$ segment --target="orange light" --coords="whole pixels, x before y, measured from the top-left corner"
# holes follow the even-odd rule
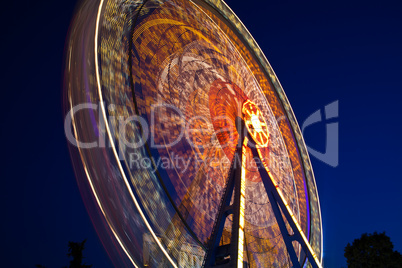
[[[246,127],[251,136],[258,146],[263,147],[267,147],[269,140],[269,133],[267,125],[265,120],[256,104],[249,100],[247,100],[243,105],[242,111],[244,115],[244,119]]]

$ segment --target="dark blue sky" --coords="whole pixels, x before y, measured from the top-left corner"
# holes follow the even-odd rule
[[[402,129],[402,51],[402,5],[400,1],[268,1],[226,1],[247,27],[266,55],[283,86],[300,124],[312,113],[334,101],[339,100],[339,117],[330,121],[339,123],[339,165],[335,169],[311,156],[321,202],[324,234],[324,267],[346,267],[343,255],[344,246],[365,232],[386,231],[398,251],[402,252],[402,174],[402,146],[400,141]],[[74,176],[63,131],[63,118],[61,104],[62,69],[64,42],[75,5],[74,1],[10,1],[2,7],[0,19],[2,24],[1,47],[1,89],[2,93],[1,118],[2,161],[1,166],[2,192],[0,196],[2,211],[2,267],[33,267],[37,262],[51,268],[67,265],[67,242],[87,239],[86,261],[96,267],[111,267],[111,263],[101,245],[83,205]],[[309,146],[320,151],[325,151],[325,121],[306,128],[305,139]]]

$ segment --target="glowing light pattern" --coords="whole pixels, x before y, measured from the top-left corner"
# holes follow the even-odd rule
[[[235,121],[243,112],[243,103],[248,103],[245,121],[253,139],[257,143],[262,162],[275,180],[295,222],[319,259],[322,251],[321,220],[317,193],[308,155],[292,111],[276,77],[258,46],[235,15],[221,0],[194,1],[174,0],[125,1],[121,0],[86,0],[82,4],[72,23],[66,54],[65,87],[65,109],[70,115],[74,137],[82,143],[90,146],[70,149],[81,193],[99,235],[116,266],[146,266],[192,267],[202,262],[215,218],[238,138]],[[280,232],[250,149],[243,147],[241,202],[241,240],[243,245],[239,247],[239,264],[246,260],[251,267],[290,266],[285,245],[280,237]],[[230,216],[225,224],[224,235],[231,234]]]
[[[265,120],[261,112],[255,104],[248,99],[243,105],[242,111],[244,115],[244,120],[248,131],[258,146],[263,147],[267,146],[269,141],[269,134],[267,125]]]
[[[246,164],[247,164],[246,160],[247,156],[246,153],[248,141],[247,137],[245,137],[242,147],[242,156],[243,154],[242,161],[241,177],[240,190],[240,207],[239,228],[238,250],[238,263],[237,267],[242,268],[243,266],[244,241],[244,231],[245,223],[244,218],[245,208],[245,204],[246,176],[246,168],[247,168]]]

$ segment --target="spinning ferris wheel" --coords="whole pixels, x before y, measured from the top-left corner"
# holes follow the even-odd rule
[[[65,87],[65,106],[75,143],[70,146],[80,190],[97,231],[115,266],[155,267],[321,267],[322,253],[322,229],[319,202],[314,178],[306,148],[298,125],[282,88],[266,58],[242,23],[224,2],[219,0],[177,0],[171,1],[153,0],[87,0],[81,4],[71,27],[66,56]]]

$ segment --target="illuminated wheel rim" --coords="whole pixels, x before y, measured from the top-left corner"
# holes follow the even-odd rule
[[[95,147],[71,149],[76,161],[77,178],[87,206],[98,210],[91,215],[109,253],[116,264],[128,264],[140,267],[144,265],[156,266],[160,263],[173,266],[190,266],[197,262],[202,262],[225,184],[237,141],[235,118],[243,113],[248,131],[264,156],[262,160],[278,179],[278,183],[300,225],[317,255],[322,256],[321,218],[317,192],[309,158],[298,126],[286,97],[268,62],[248,32],[231,10],[222,1],[130,1],[86,1],[72,26],[67,54],[66,81],[66,108],[70,109],[85,102],[97,105],[98,112],[91,110],[73,114],[72,119],[74,136],[81,141],[105,140]],[[291,267],[262,183],[248,150],[246,177],[246,219],[245,235],[247,247],[244,256],[252,268],[279,265]],[[171,164],[181,159],[189,160],[187,167]],[[229,218],[223,237],[224,241],[231,228]],[[188,128],[179,139],[183,122]],[[124,126],[124,139],[118,131],[120,125]],[[101,232],[109,232],[112,238],[103,238]],[[132,146],[141,142],[140,136],[146,142],[141,146]],[[299,259],[304,257],[298,248]]]

